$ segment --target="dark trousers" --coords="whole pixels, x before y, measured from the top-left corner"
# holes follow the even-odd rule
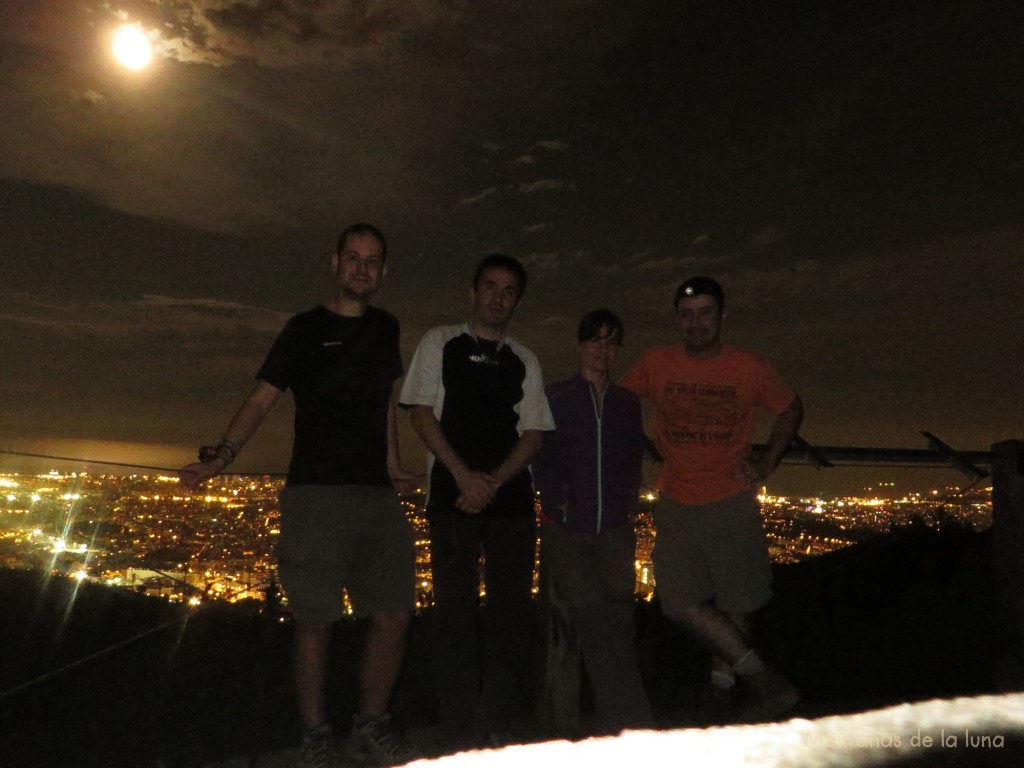
[[[433,664],[439,703],[439,724],[445,735],[456,736],[504,728],[520,709],[523,681],[530,652],[532,633],[531,593],[535,544],[535,525],[533,517],[493,517],[455,512],[434,517],[430,524],[434,600],[434,622]],[[481,554],[484,560],[485,605],[478,633],[478,616]]]
[[[593,534],[573,533],[551,523],[542,527],[543,559],[553,578],[555,591],[566,605],[575,628],[594,695],[596,721],[594,730],[599,733],[615,733],[626,728],[653,728],[653,715],[640,674],[635,644],[635,538],[631,524]]]

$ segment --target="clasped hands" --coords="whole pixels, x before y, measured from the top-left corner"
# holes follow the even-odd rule
[[[458,510],[470,514],[478,514],[491,503],[500,485],[497,479],[490,474],[472,470],[467,470],[455,477],[460,494],[456,500],[455,505]]]

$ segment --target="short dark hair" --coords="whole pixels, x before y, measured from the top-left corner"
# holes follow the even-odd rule
[[[353,235],[369,235],[376,239],[381,245],[382,257],[386,262],[387,254],[387,242],[381,230],[373,225],[360,222],[351,225],[344,229],[339,236],[336,251],[339,255],[344,249],[348,238]]]
[[[484,272],[488,269],[494,267],[505,269],[516,276],[518,284],[520,298],[524,295],[527,284],[527,272],[521,263],[513,257],[503,254],[496,253],[486,256],[478,265],[473,276],[472,287],[477,288]]]
[[[717,301],[720,312],[725,309],[725,297],[723,289],[717,281],[712,278],[704,276],[693,276],[681,283],[677,289],[674,299],[674,307],[678,312],[678,305],[681,299],[701,295],[707,295],[712,297]]]
[[[607,328],[610,336],[615,335],[619,343],[622,343],[624,335],[624,326],[620,318],[609,309],[601,308],[587,313],[580,321],[577,331],[577,340],[582,343],[598,337],[602,329]]]

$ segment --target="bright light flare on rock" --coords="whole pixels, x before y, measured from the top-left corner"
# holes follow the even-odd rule
[[[113,54],[116,60],[127,69],[138,71],[149,65],[153,57],[153,47],[151,41],[138,25],[130,25],[126,24],[118,28],[113,37]]]

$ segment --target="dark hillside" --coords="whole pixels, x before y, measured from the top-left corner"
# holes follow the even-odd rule
[[[250,606],[208,604],[192,610],[125,591],[23,571],[0,571],[0,749],[6,766],[198,766],[230,756],[263,753],[291,745],[298,738],[289,680],[290,624]],[[999,649],[999,632],[994,621],[988,566],[989,534],[951,527],[938,532],[922,525],[899,530],[892,535],[776,571],[777,597],[759,618],[765,653],[803,688],[806,698],[797,714],[807,716],[851,712],[901,701],[996,691],[989,660]],[[655,604],[642,603],[637,610],[641,657],[653,702],[666,726],[693,724],[705,657],[697,647],[667,624]],[[432,714],[426,635],[429,613],[415,621],[407,668],[395,700],[395,718],[408,728],[430,725]],[[332,711],[339,724],[348,720],[355,702],[355,670],[361,623],[342,621],[335,635]],[[119,643],[112,651],[19,689],[20,685]]]
[[[990,571],[991,530],[979,534],[964,528],[952,527],[936,532],[919,523],[896,531],[893,535],[777,571],[778,596],[772,609],[780,627],[779,662],[789,668],[810,699],[833,703],[837,712],[847,703],[875,706],[901,701],[995,691],[992,662],[1001,648]]]

